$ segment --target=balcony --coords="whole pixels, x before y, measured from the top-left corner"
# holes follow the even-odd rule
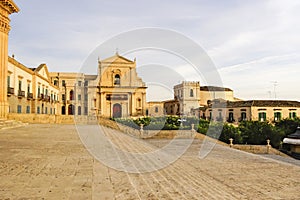
[[[75,100],[67,100],[67,104],[74,104],[75,102]]]
[[[7,92],[8,97],[9,96],[13,94],[14,94],[14,88],[8,87]]]
[[[40,101],[44,99],[44,94],[38,94],[38,100]]]
[[[25,97],[25,91],[18,90],[18,98],[22,98]]]
[[[27,99],[30,100],[34,99],[33,98],[33,93],[28,93],[27,95]]]
[[[44,100],[47,102],[50,102],[50,96],[46,95],[45,96]]]

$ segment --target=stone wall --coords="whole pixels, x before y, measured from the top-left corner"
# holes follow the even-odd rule
[[[38,123],[45,124],[52,124],[56,123],[63,124],[74,124],[74,116],[62,115],[58,115],[40,114],[23,114],[13,113],[9,113],[8,115],[8,119],[19,121],[26,123],[33,123],[40,124]]]
[[[236,144],[232,146],[232,148],[240,150],[251,153],[258,154],[272,154],[284,156],[288,156],[287,155],[281,152],[276,149],[275,149],[270,146],[264,145],[238,145]]]

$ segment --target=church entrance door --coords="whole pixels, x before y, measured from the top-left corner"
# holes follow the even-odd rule
[[[113,107],[113,118],[121,118],[122,116],[122,106],[119,104],[114,104]]]

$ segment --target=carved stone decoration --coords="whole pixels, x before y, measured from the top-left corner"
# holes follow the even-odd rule
[[[0,0],[0,42],[1,40],[0,47],[0,118],[6,118],[7,116],[8,111],[7,92],[8,91],[7,86],[7,77],[8,57],[8,34],[10,30],[10,22],[9,15],[13,13],[15,13],[19,11],[19,9],[16,5],[12,0]]]

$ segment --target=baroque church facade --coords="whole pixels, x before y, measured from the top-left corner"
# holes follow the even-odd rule
[[[140,116],[145,115],[146,107],[146,85],[138,75],[136,71],[136,60],[132,61],[116,53],[113,57],[98,61],[98,75],[88,75],[81,73],[68,73],[54,72],[50,73],[51,81],[60,88],[61,104],[61,115],[83,115],[107,117],[115,118]]]

